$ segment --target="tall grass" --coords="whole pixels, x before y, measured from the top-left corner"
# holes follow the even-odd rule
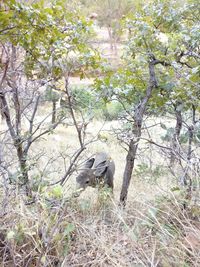
[[[102,267],[106,266],[131,267],[149,266],[156,267],[179,267],[200,266],[200,216],[199,193],[195,191],[195,200],[186,199],[185,191],[177,190],[172,193],[169,189],[173,186],[176,190],[176,184],[170,174],[166,172],[165,159],[161,159],[159,151],[151,149],[147,150],[145,142],[141,143],[134,174],[129,190],[127,206],[125,210],[118,206],[118,201],[125,162],[126,152],[117,142],[112,135],[111,128],[119,123],[114,121],[104,125],[99,141],[90,145],[85,153],[89,156],[97,151],[105,151],[109,153],[116,163],[116,171],[114,183],[114,197],[104,191],[99,192],[89,188],[77,199],[68,197],[75,184],[75,174],[70,179],[63,190],[53,187],[42,187],[37,189],[35,203],[27,203],[23,196],[11,188],[1,188],[0,195],[0,267],[49,267],[59,266],[66,267],[85,266]],[[78,144],[73,127],[59,126],[52,135],[45,136],[31,152],[32,156],[38,155],[40,149],[44,150],[43,156],[34,169],[41,170],[47,160],[53,154],[56,160],[49,161],[44,178],[56,181],[61,177],[65,166],[62,159],[59,155],[64,152],[69,156]],[[91,138],[101,128],[103,123],[97,121],[88,126],[87,134]],[[154,129],[152,135],[156,138],[160,138],[160,132]],[[70,157],[65,157],[67,165]],[[30,175],[37,176],[33,170]]]
[[[36,203],[30,205],[26,205],[23,199],[19,197],[11,198],[4,214],[0,218],[0,248],[1,266],[64,266],[152,266],[200,266],[200,225],[199,221],[200,209],[198,205],[193,203],[188,202],[186,208],[183,204],[185,200],[180,193],[177,197],[173,194],[169,197],[163,197],[159,198],[153,203],[148,201],[142,202],[135,201],[128,206],[126,210],[121,209],[113,199],[106,191],[101,191],[96,201],[92,201],[80,199],[47,198],[41,196]]]

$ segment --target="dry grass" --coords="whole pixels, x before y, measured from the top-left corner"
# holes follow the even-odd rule
[[[52,181],[57,181],[63,174],[64,169],[69,163],[70,157],[79,147],[77,135],[74,127],[59,125],[53,133],[42,138],[33,148],[31,153],[34,160],[41,150],[45,151],[38,162],[38,169],[41,170],[49,159],[50,161],[45,179],[49,179]],[[121,188],[123,173],[125,165],[126,152],[119,144],[112,132],[112,128],[116,128],[119,127],[119,122],[115,121],[110,122],[94,121],[88,125],[87,132],[87,140],[91,140],[95,138],[98,132],[101,130],[101,134],[106,140],[100,138],[97,142],[91,143],[83,155],[83,159],[97,152],[104,151],[108,153],[113,159],[116,166],[114,192],[115,200],[118,200]],[[164,172],[158,177],[150,177],[146,180],[145,173],[139,177],[135,173],[134,175],[129,190],[129,199],[130,203],[134,200],[141,200],[154,198],[156,195],[165,194],[171,186],[173,179],[165,172]],[[136,169],[137,166],[145,163],[154,167],[158,165],[166,167],[165,158],[160,157],[159,151],[154,148],[149,146],[145,141],[141,141],[141,151],[138,156],[136,163]],[[75,187],[75,177],[77,174],[75,173],[66,184],[66,193],[73,191]],[[158,133],[158,129],[161,136],[160,127],[149,129],[150,134],[154,137],[156,136],[155,140],[160,140]],[[94,197],[94,189],[89,189],[84,195],[90,198]],[[159,122],[161,120],[152,118],[145,124],[154,124]],[[39,116],[43,114],[47,113],[46,107],[40,109]],[[157,183],[149,183],[149,180],[155,180],[159,178]],[[143,151],[145,147],[149,147],[147,150]],[[64,161],[62,156],[66,156]],[[54,159],[50,160],[52,155]]]
[[[107,132],[119,122],[105,123],[102,130],[107,137],[105,141],[100,140],[90,145],[84,155],[85,157],[103,150],[109,153],[116,163],[115,186],[113,199],[104,191],[100,192],[96,189],[88,188],[79,199],[69,198],[75,186],[75,173],[66,184],[64,189],[43,187],[41,191],[37,191],[37,201],[31,205],[27,205],[26,201],[17,190],[1,189],[0,194],[0,267],[108,267],[179,267],[200,266],[200,208],[198,203],[186,200],[181,192],[174,194],[169,190],[174,184],[172,177],[165,171],[165,159],[161,158],[158,150],[150,147],[146,150],[147,145],[145,141],[141,141],[141,149],[136,164],[136,169],[141,171],[134,174],[129,190],[127,206],[125,211],[118,206],[118,201],[120,192],[125,161],[126,153],[112,135]],[[31,151],[30,164],[34,163],[35,168],[30,171],[32,178],[44,171],[44,178],[56,182],[63,174],[65,167],[69,163],[70,155],[78,148],[78,139],[74,128],[61,125],[52,134],[45,136],[35,144]],[[108,43],[100,44],[100,49],[104,56],[110,60],[114,66],[118,64],[122,46],[118,43],[118,55],[111,51]],[[96,121],[89,125],[87,135],[89,139],[94,138],[95,134],[102,128],[103,122]],[[158,165],[163,166],[160,173],[149,173],[149,169],[145,171],[139,169],[145,162],[154,167]],[[145,136],[151,136],[156,141],[160,141],[161,132],[159,127],[149,129]],[[36,120],[40,121],[51,107],[41,107]],[[88,85],[92,80],[80,80],[76,78],[71,78],[71,82],[78,85],[82,83]],[[152,118],[146,122],[147,125],[159,123],[159,119]],[[100,39],[106,35],[105,28],[101,33]],[[1,131],[6,129],[5,125],[0,123]],[[167,125],[172,125],[172,120],[165,121]],[[64,162],[62,155],[66,156]],[[183,207],[186,202],[187,209]]]
[[[37,266],[52,267],[56,266],[69,267],[81,266],[102,267],[112,266],[123,267],[141,266],[164,267],[179,267],[200,266],[200,225],[199,221],[200,209],[198,204],[184,199],[184,195],[179,191],[175,194],[170,193],[170,189],[175,182],[166,170],[165,160],[161,158],[158,150],[152,147],[146,149],[147,143],[142,140],[141,149],[136,164],[136,169],[130,186],[126,210],[121,209],[118,205],[126,154],[109,130],[116,125],[116,122],[108,122],[103,127],[103,135],[107,137],[90,145],[83,156],[85,157],[102,150],[108,152],[116,163],[114,197],[112,198],[104,191],[100,192],[96,189],[88,188],[78,199],[70,198],[71,194],[75,187],[75,179],[76,173],[72,176],[63,189],[45,187],[37,192],[37,202],[26,206],[26,202],[18,192],[9,190],[0,192],[0,198],[2,203],[0,211],[0,267],[33,267]],[[65,163],[69,164],[69,156],[78,148],[78,141],[74,128],[60,125],[53,133],[44,137],[32,148],[30,161],[34,161],[42,149],[42,154],[34,168],[30,173],[33,177],[43,169],[48,160],[49,164],[45,169],[44,178],[55,182],[62,176],[65,165],[61,154],[66,156]],[[102,128],[103,122],[95,121],[88,127],[87,138],[94,138],[95,134]],[[146,162],[154,168],[159,165],[162,169],[157,173],[139,168]],[[150,133],[158,142],[162,133],[152,128]],[[187,201],[187,208],[183,209],[185,201]],[[42,109],[39,115],[42,116]]]
[[[0,245],[0,254],[2,261],[0,266],[32,266],[61,266],[66,267],[85,266],[117,266],[121,267],[136,266],[199,266],[200,262],[200,224],[197,218],[200,213],[198,210],[198,216],[194,215],[192,208],[189,204],[187,209],[183,209],[181,204],[182,199],[172,194],[170,198],[163,198],[159,199],[153,204],[150,202],[134,202],[126,210],[122,210],[103,190],[95,201],[74,199],[63,201],[63,198],[52,199],[52,202],[46,200],[43,196],[34,204],[30,206],[25,205],[23,200],[18,196],[10,200],[7,209],[9,212],[0,217],[0,236],[1,240]]]

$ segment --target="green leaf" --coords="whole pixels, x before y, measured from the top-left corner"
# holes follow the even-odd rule
[[[172,187],[171,190],[173,192],[180,191],[180,187]]]
[[[60,185],[55,186],[51,191],[51,194],[53,197],[60,198],[63,196],[63,187]]]

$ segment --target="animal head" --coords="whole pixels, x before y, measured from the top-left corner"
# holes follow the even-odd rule
[[[99,181],[101,177],[103,177],[107,169],[107,165],[105,160],[101,162],[94,168],[92,168],[95,161],[95,158],[90,158],[85,164],[84,168],[81,172],[76,178],[77,186],[77,190],[80,191],[78,190],[82,191],[86,189],[86,187],[90,186],[94,187],[97,185],[98,181],[99,178]]]
[[[95,187],[95,183],[96,177],[94,172],[96,171],[93,169],[87,169],[83,170],[77,177],[76,180],[78,189],[83,189],[83,190],[88,186],[90,186]]]

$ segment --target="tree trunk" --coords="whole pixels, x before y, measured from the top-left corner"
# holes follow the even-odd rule
[[[126,203],[130,182],[132,175],[133,170],[136,157],[138,146],[142,132],[142,124],[144,115],[148,101],[152,94],[153,89],[157,87],[157,84],[155,72],[155,65],[159,63],[160,62],[154,59],[153,60],[149,62],[149,77],[150,75],[148,86],[146,90],[146,93],[140,104],[136,107],[134,114],[134,123],[132,133],[134,138],[130,141],[129,145],[128,152],[126,159],[126,164],[123,176],[123,180],[122,187],[120,195],[120,203],[125,207]]]
[[[128,193],[128,189],[130,184],[130,182],[132,175],[133,170],[136,157],[137,150],[138,146],[139,138],[141,135],[141,127],[139,131],[138,129],[138,140],[136,141],[131,140],[129,146],[128,154],[127,155],[126,160],[126,164],[124,172],[123,179],[122,187],[120,195],[120,203],[124,205],[125,206]]]
[[[1,118],[0,123],[1,121],[1,120],[5,119],[4,118],[3,105],[1,99],[0,100],[0,120]]]
[[[21,180],[22,184],[26,186],[26,194],[31,197],[31,191],[30,191],[28,175],[28,170],[26,162],[26,153],[24,153],[22,142],[21,133],[21,116],[20,105],[18,97],[18,92],[17,87],[13,88],[12,89],[13,97],[15,112],[15,125],[13,125],[11,117],[10,111],[6,97],[5,93],[2,88],[2,84],[1,83],[0,92],[0,98],[3,114],[5,118],[9,132],[13,141],[14,146],[16,149],[18,160],[19,165],[22,178]]]
[[[56,101],[53,100],[52,103],[52,123],[53,125],[56,121]]]
[[[194,127],[192,124],[188,129],[188,145],[187,160],[188,164],[190,163],[192,156],[192,144],[194,136]],[[188,187],[188,191],[191,192],[192,188],[192,181],[190,176],[187,170],[186,172],[184,184]]]
[[[180,148],[179,150],[180,143],[179,145],[180,134],[182,127],[182,114],[180,110],[177,110],[177,106],[175,106],[175,110],[176,122],[175,130],[173,135],[171,148],[172,148],[171,152],[170,161],[170,167],[173,167],[176,160],[179,160],[178,156]]]
[[[3,107],[3,111],[11,137],[12,137],[15,148],[16,148],[19,165],[22,178],[20,182],[22,182],[22,184],[26,186],[26,194],[29,196],[31,196],[31,191],[30,191],[28,175],[28,170],[26,162],[26,155],[23,150],[22,141],[18,134],[15,132],[14,127],[12,124],[9,110],[5,95],[6,94],[1,93],[0,95]]]
[[[20,137],[15,144],[15,148],[16,146],[18,160],[21,174],[20,183],[21,186],[25,186],[27,196],[32,196],[31,191],[29,183],[28,168],[26,160],[27,155],[24,153],[23,148]]]
[[[23,184],[21,184],[25,186],[26,195],[30,197],[32,197],[32,193],[30,185],[29,177],[28,172],[28,168],[27,164],[26,159],[22,157],[19,161],[20,163],[20,169],[22,177],[21,181],[22,181]]]

